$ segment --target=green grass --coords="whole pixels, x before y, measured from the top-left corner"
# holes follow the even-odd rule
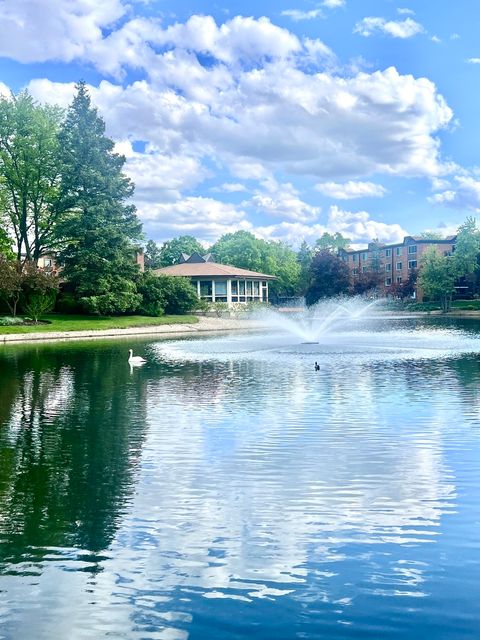
[[[0,326],[0,335],[9,334],[45,332],[81,331],[98,330],[119,329],[133,327],[155,326],[169,324],[193,324],[198,322],[198,317],[190,315],[170,315],[159,317],[135,316],[102,317],[79,315],[53,314],[48,314],[43,317],[43,320],[48,320],[50,324],[45,324],[22,326]]]
[[[455,300],[452,301],[450,311],[480,311],[480,300]],[[441,308],[439,303],[435,302],[427,302],[423,303],[412,303],[407,306],[408,311],[427,311],[440,310]]]

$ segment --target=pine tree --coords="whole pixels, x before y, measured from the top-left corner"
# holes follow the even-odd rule
[[[105,124],[93,106],[84,82],[77,84],[77,92],[69,108],[60,133],[60,143],[62,151],[62,197],[65,204],[72,213],[65,222],[58,227],[59,236],[64,239],[64,247],[59,256],[64,278],[88,311],[104,314],[134,311],[142,298],[136,291],[135,281],[138,273],[134,258],[136,247],[135,243],[141,236],[141,225],[136,215],[135,207],[127,202],[133,193],[134,187],[130,180],[122,173],[125,158],[113,152],[114,142],[105,135]]]

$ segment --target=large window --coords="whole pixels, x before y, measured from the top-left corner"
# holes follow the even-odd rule
[[[227,302],[227,281],[214,281],[214,294],[216,302]]]
[[[200,281],[200,294],[201,298],[211,298],[212,296],[213,289],[211,280],[207,281]]]
[[[411,269],[416,269],[417,267],[417,260],[411,260],[409,261],[408,262],[408,268]]]
[[[396,262],[396,268],[397,272],[399,269],[401,272],[402,268],[402,262]]]
[[[385,263],[385,271],[389,272],[391,271],[391,267],[392,267],[391,263],[387,263],[386,265]]]
[[[390,257],[391,255],[391,249],[386,249],[385,251],[385,255],[386,257]]]
[[[396,250],[396,256],[401,256],[402,254],[402,249],[401,247],[397,247]]]
[[[408,254],[416,254],[417,252],[417,247],[416,245],[412,245],[408,247]]]

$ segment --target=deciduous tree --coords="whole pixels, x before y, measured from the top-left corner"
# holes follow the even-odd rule
[[[306,292],[306,302],[309,306],[324,298],[332,297],[348,293],[349,287],[349,270],[347,264],[341,259],[329,250],[323,250],[316,253],[312,261],[311,268],[310,285]]]

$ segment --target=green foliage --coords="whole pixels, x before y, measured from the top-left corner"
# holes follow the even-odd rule
[[[317,251],[331,251],[337,253],[339,249],[347,249],[352,241],[348,238],[345,238],[341,233],[337,232],[333,234],[327,233],[329,232],[324,232],[320,238],[316,240],[314,248]]]
[[[199,302],[196,290],[192,285],[188,279],[184,278],[163,275],[158,277],[161,284],[162,293],[164,297],[164,309],[166,314],[184,314],[190,311],[197,309]]]
[[[323,298],[332,297],[347,293],[349,289],[349,270],[345,262],[329,250],[324,250],[316,253],[312,261],[310,275],[310,284],[305,295],[307,306],[314,304]]]
[[[440,255],[434,247],[430,247],[424,254],[422,258],[422,266],[419,277],[419,284],[427,296],[433,299],[438,299],[444,312],[449,311],[452,295],[455,290],[455,282],[458,274],[455,262],[451,256]]]
[[[58,277],[55,275],[39,269],[33,262],[29,262],[24,265],[22,275],[22,305],[23,309],[26,313],[34,322],[38,322],[41,316],[48,312],[54,307],[55,301],[59,286]]]
[[[276,276],[277,280],[269,284],[271,296],[280,295],[293,295],[297,291],[301,269],[294,251],[286,245],[280,242],[269,242],[257,238],[252,234],[246,231],[236,231],[238,232],[223,235],[210,249],[214,256],[216,261],[222,263],[270,275]]]
[[[304,295],[309,285],[310,271],[311,262],[314,254],[314,252],[307,242],[303,241],[297,254],[297,261],[300,267],[300,271],[297,288],[297,293]]]
[[[61,187],[62,202],[69,207],[71,214],[57,229],[59,237],[66,240],[58,258],[63,268],[62,276],[66,279],[85,309],[91,313],[108,314],[133,312],[141,303],[141,295],[136,292],[135,281],[139,272],[138,267],[134,262],[135,242],[140,236],[141,226],[137,218],[134,207],[125,203],[133,193],[133,183],[121,172],[126,158],[113,152],[114,142],[104,135],[105,125],[92,105],[84,83],[78,83],[77,93],[68,111],[60,133],[63,168]]]
[[[455,251],[453,255],[457,277],[463,277],[476,271],[478,267],[477,259],[480,252],[480,232],[476,226],[476,220],[472,217],[468,217],[462,225],[458,229],[457,238],[455,244]]]
[[[156,277],[152,273],[148,272],[141,274],[137,288],[138,293],[142,295],[142,301],[137,311],[141,314],[154,317],[163,315],[166,302],[164,289],[161,278]]]
[[[0,326],[9,326],[22,325],[23,323],[23,319],[18,317],[8,316],[0,316]]]
[[[185,235],[170,240],[163,243],[159,251],[159,260],[158,267],[151,267],[155,268],[168,266],[179,263],[182,253],[189,255],[197,251],[201,255],[206,253],[203,247],[193,236]]]
[[[9,259],[14,259],[15,255],[12,249],[12,242],[11,238],[7,234],[6,230],[0,227],[0,256]],[[2,214],[5,210],[2,206],[0,196],[0,222],[2,218]]]
[[[144,257],[145,259],[145,267],[151,269],[156,269],[162,266],[161,257],[161,250],[159,246],[152,240],[148,240],[146,245]]]
[[[13,316],[16,315],[18,303],[22,292],[23,277],[22,274],[22,266],[20,262],[8,259],[0,255],[0,298],[5,302]]]
[[[0,97],[0,217],[10,235],[15,238],[17,259],[21,260],[23,253],[28,260],[37,261],[41,255],[55,246],[55,227],[65,214],[65,208],[60,199],[60,175],[62,166],[58,136],[62,113],[57,107],[38,105],[26,91],[10,97]]]

